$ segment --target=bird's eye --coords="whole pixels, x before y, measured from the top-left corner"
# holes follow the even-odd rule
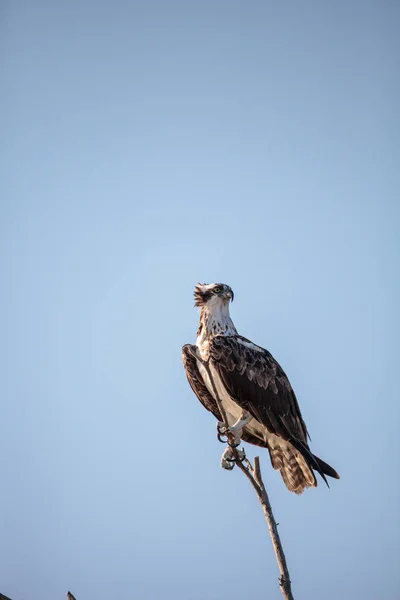
[[[222,287],[220,286],[218,286],[214,288],[214,293],[218,294],[219,293],[222,291]]]

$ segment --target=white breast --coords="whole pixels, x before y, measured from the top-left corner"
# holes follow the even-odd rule
[[[219,398],[226,413],[229,425],[233,425],[239,418],[242,411],[240,407],[229,395],[226,391],[225,387],[216,369],[210,364],[210,369],[211,375],[218,393]],[[216,399],[214,388],[211,382],[207,371],[203,364],[199,361],[197,361],[197,365],[204,382],[208,390],[213,398]]]

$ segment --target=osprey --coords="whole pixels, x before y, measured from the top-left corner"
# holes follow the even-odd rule
[[[300,494],[305,488],[318,486],[314,471],[318,471],[327,484],[325,475],[340,479],[335,470],[311,452],[307,439],[309,435],[294,392],[286,375],[278,363],[268,351],[238,334],[229,313],[229,305],[234,297],[232,289],[224,284],[197,284],[194,293],[196,306],[200,307],[200,321],[195,345],[186,344],[182,349],[182,357],[189,384],[203,406],[217,418],[218,438],[229,433],[235,442],[235,448],[242,440],[268,449],[273,468],[279,470],[285,484],[290,491]],[[237,458],[244,459],[244,450],[236,450],[236,457],[231,445],[222,454],[221,467],[231,470]],[[225,426],[218,405],[218,398],[226,414],[228,430]]]

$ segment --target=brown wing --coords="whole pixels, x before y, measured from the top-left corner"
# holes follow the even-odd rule
[[[192,353],[196,351],[196,346],[188,344],[182,347],[182,358],[188,381],[193,391],[205,408],[209,411],[213,413],[217,420],[223,421],[216,402],[209,392],[198,369],[196,361]],[[263,447],[267,447],[265,442],[246,432],[243,432],[242,439],[246,442]]]
[[[252,342],[238,336],[215,336],[210,344],[210,357],[222,380],[228,393],[241,408],[248,411],[254,418],[265,426],[269,432],[274,434],[291,443],[302,455],[310,467],[318,471],[326,482],[326,478],[318,461],[311,452],[307,442],[307,428],[302,418],[295,394],[286,375],[281,367],[268,351],[259,347],[254,348]],[[240,339],[248,345],[240,343]]]
[[[209,392],[204,382],[198,369],[196,360],[190,351],[195,352],[196,350],[196,346],[187,344],[182,347],[182,358],[188,381],[193,391],[205,408],[212,413],[218,420],[222,420],[218,407],[214,399]]]
[[[213,338],[210,348],[211,352],[211,359],[216,367],[229,394],[241,407],[249,412],[272,433],[288,441],[297,441],[306,446],[308,433],[299,408],[296,397],[288,379],[282,368],[267,350],[263,349],[258,350],[250,347],[251,342],[238,336],[225,337],[219,336]],[[238,339],[245,341],[248,345],[241,344]]]

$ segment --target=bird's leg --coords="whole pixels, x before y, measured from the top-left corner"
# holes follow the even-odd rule
[[[227,426],[222,422],[217,422],[218,440],[223,441],[222,436],[226,438],[228,445],[221,458],[221,467],[228,470],[232,470],[237,461],[243,462],[246,458],[246,455],[244,449],[239,450],[238,446],[239,446],[244,427],[249,423],[252,417],[247,411],[243,411],[237,421],[231,426]]]
[[[217,422],[217,436],[219,441],[224,443],[228,442],[232,447],[236,447],[240,444],[240,440],[243,432],[243,428],[249,423],[252,417],[247,411],[242,411],[242,412],[238,420],[231,426],[226,426],[224,422],[220,421]],[[233,437],[232,443],[229,442],[228,436],[229,433],[233,435],[230,436]]]
[[[228,441],[228,445],[233,447],[237,447],[240,443],[241,437],[242,436],[244,427],[250,422],[252,418],[251,414],[244,410],[241,414],[238,420],[231,426],[226,429],[225,435],[229,433],[231,434],[231,439],[233,438],[232,442]]]

